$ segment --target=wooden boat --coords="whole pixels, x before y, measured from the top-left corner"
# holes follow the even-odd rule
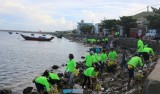
[[[10,34],[12,34],[12,32],[7,32]]]
[[[25,40],[29,40],[40,41],[51,41],[54,37],[53,36],[48,38],[43,36],[36,37],[34,36],[29,36],[21,34],[21,35]]]
[[[34,36],[34,34],[31,34],[31,36]]]

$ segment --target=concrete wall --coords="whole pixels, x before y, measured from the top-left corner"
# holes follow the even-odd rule
[[[145,94],[160,94],[160,59],[159,59],[155,67],[155,68],[150,74],[147,79],[145,83]]]

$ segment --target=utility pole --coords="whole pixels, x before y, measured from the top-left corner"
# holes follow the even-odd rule
[[[149,6],[147,6],[147,14],[149,11]]]

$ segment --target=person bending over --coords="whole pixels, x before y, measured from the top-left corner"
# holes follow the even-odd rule
[[[87,68],[84,72],[84,81],[82,87],[83,89],[84,87],[84,86],[88,80],[88,84],[87,85],[89,89],[91,84],[91,79],[92,77],[96,77],[98,73],[99,69],[98,67],[93,68],[95,67],[93,67],[89,67],[91,68]]]
[[[129,90],[130,86],[130,83],[132,79],[134,76],[134,71],[137,66],[143,67],[143,65],[142,61],[143,57],[141,56],[140,58],[138,55],[134,55],[136,56],[132,57],[128,63],[128,68],[129,78],[127,87]]]

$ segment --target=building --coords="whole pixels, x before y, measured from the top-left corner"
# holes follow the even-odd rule
[[[102,28],[103,28],[101,24],[100,23],[96,23],[94,26],[95,30],[94,29],[95,34],[100,34],[101,31],[102,33]]]
[[[130,37],[135,38],[140,38],[138,37],[142,38],[144,36],[146,32],[146,28],[130,28]]]
[[[77,33],[79,34],[83,34],[83,32],[81,30],[82,27],[85,26],[92,26],[93,28],[91,29],[91,33],[93,33],[94,29],[94,28],[93,25],[94,27],[93,23],[84,23],[84,20],[80,20],[82,21],[78,23],[77,28]]]

